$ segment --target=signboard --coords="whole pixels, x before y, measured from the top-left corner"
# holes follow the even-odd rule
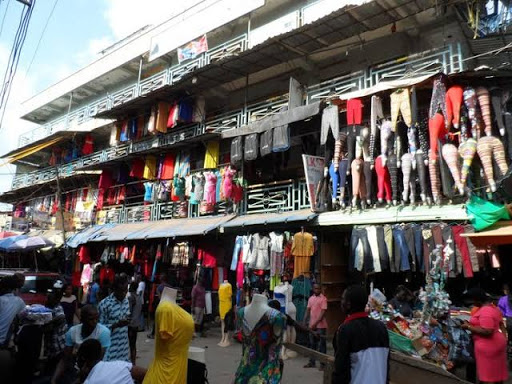
[[[195,58],[196,56],[200,54],[208,51],[208,44],[206,35],[203,35],[199,40],[192,41],[183,47],[178,49],[178,57],[179,63],[186,60]]]
[[[316,200],[316,189],[319,182],[323,179],[323,175],[325,162],[324,158],[322,157],[307,155],[303,154],[302,156],[308,191],[309,197],[310,207],[313,212],[315,206]]]
[[[233,21],[257,9],[265,4],[265,0],[203,0],[175,17],[169,23],[170,27],[151,38],[149,61],[152,61],[209,32]]]

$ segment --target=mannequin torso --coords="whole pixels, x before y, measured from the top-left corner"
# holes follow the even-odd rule
[[[250,330],[252,331],[259,321],[267,311],[271,309],[267,303],[267,299],[264,295],[258,294],[254,294],[252,301],[249,305],[244,308],[244,317]]]

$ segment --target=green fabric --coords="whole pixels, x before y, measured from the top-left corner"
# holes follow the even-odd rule
[[[412,344],[412,341],[409,339],[392,331],[388,330],[389,339],[390,347],[393,350],[399,351],[406,354],[411,355],[418,354]]]
[[[489,227],[500,220],[510,220],[510,215],[505,205],[490,202],[473,195],[466,206],[467,212],[470,217],[470,220],[476,231],[480,231]]]

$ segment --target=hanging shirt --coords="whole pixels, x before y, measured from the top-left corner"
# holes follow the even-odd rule
[[[217,261],[215,253],[215,248],[211,247],[202,247],[198,249],[198,260],[202,262],[202,266],[206,268],[216,268],[217,266]]]
[[[144,173],[145,163],[143,159],[137,158],[132,161],[131,166],[130,177],[137,178],[143,178]]]
[[[145,182],[147,183],[144,183],[145,192],[144,197],[144,202],[152,202],[153,200],[153,183],[149,182]]]
[[[295,256],[312,256],[314,252],[314,245],[313,234],[306,232],[298,232],[293,236],[292,254]]]
[[[164,180],[169,180],[173,179],[174,175],[175,163],[176,158],[175,154],[171,153],[170,153],[165,156],[165,157],[163,161],[161,174],[160,178]]]
[[[147,156],[145,162],[143,177],[145,179],[151,180],[155,179],[157,175],[156,168],[156,158],[153,156]]]
[[[211,141],[209,141],[206,146],[206,149],[204,161],[204,168],[206,169],[217,168],[219,159],[219,145],[220,145],[219,141],[215,140]]]

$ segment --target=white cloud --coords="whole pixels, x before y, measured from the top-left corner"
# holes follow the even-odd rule
[[[139,29],[147,25],[155,25],[164,21],[205,0],[187,0],[183,1],[175,0],[147,0],[143,1],[137,0],[106,0],[107,9],[105,12],[105,17],[112,31],[113,35],[117,40],[125,37]]]

